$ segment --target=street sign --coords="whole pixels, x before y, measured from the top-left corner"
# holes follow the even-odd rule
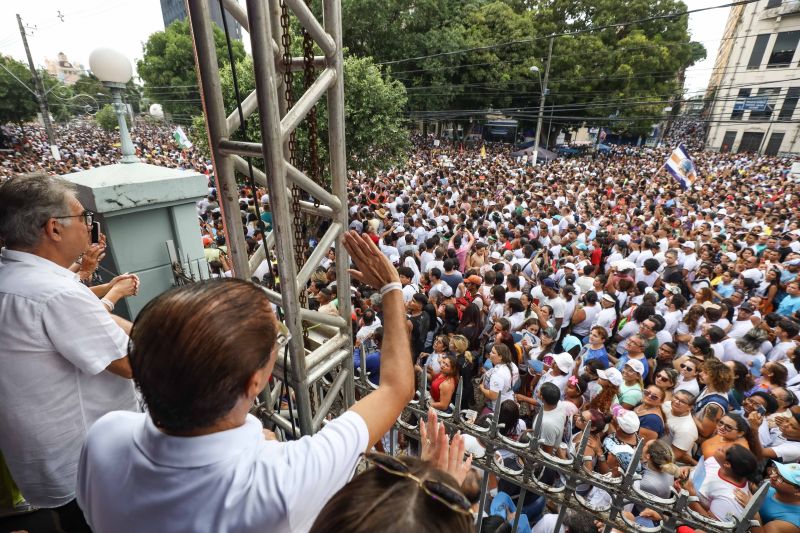
[[[755,97],[750,97],[737,101],[734,106],[734,111],[754,111],[761,112],[765,111],[768,104],[768,96],[757,96]]]

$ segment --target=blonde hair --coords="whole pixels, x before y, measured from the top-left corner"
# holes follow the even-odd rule
[[[463,354],[466,360],[471,364],[473,360],[473,356],[467,349],[469,345],[469,342],[465,336],[461,335],[454,335],[450,340],[450,350],[457,355]]]
[[[658,471],[674,476],[679,475],[680,471],[679,467],[674,462],[675,458],[670,445],[663,440],[659,439],[651,442],[648,449],[648,453],[650,456],[650,462],[656,467]]]

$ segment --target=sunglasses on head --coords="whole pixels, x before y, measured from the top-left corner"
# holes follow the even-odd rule
[[[410,472],[408,466],[397,458],[381,453],[365,453],[364,458],[382,471],[392,475],[412,480],[429,496],[438,502],[456,512],[467,515],[471,515],[470,509],[471,505],[469,501],[459,490],[445,483],[429,479],[421,479]]]

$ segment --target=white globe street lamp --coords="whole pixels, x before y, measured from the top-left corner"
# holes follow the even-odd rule
[[[135,153],[125,119],[125,109],[121,95],[132,75],[132,67],[129,59],[118,51],[108,48],[97,48],[89,56],[90,71],[112,92],[112,105],[117,116],[121,139],[122,163],[135,163],[140,162]]]

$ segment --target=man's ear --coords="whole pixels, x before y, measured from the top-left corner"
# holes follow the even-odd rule
[[[53,218],[48,219],[43,228],[44,236],[50,240],[59,241],[62,239],[63,225],[59,223],[57,219]]]
[[[271,376],[271,372],[274,364],[274,357],[270,363],[255,371],[251,376],[247,383],[245,393],[248,398],[255,398],[262,392],[268,383]]]

